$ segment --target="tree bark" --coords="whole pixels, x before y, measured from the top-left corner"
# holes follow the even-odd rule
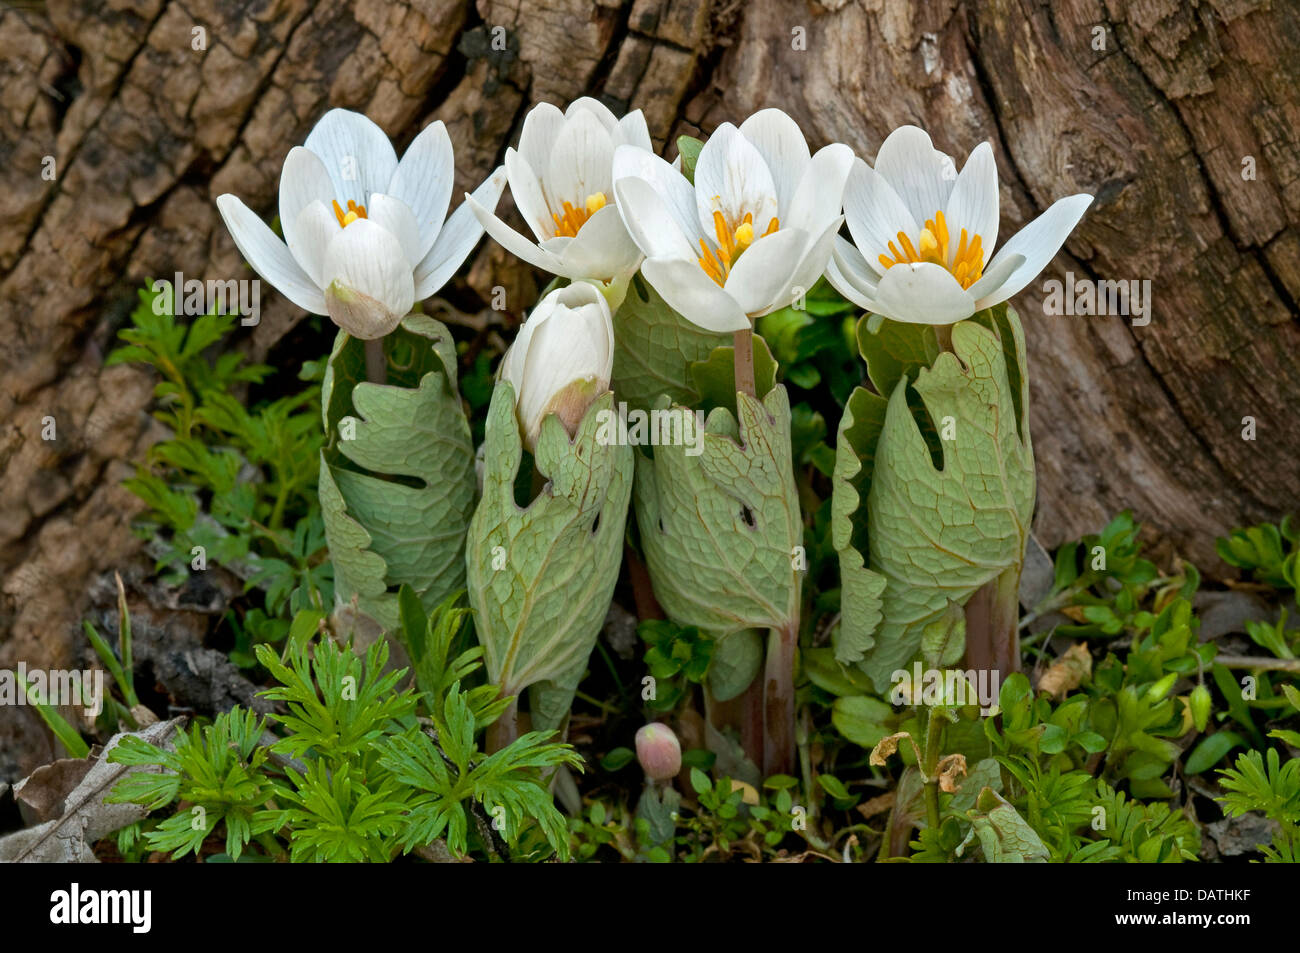
[[[107,6],[86,0],[54,0],[0,10],[0,381],[0,469],[0,663],[59,664],[79,655],[88,580],[139,553],[129,527],[138,505],[119,485],[157,433],[147,414],[153,381],[139,368],[101,366],[146,277],[240,278],[249,274],[213,206],[216,195],[231,191],[269,217],[274,211],[280,163],[329,106],[363,110],[403,146],[431,119],[445,120],[456,148],[458,196],[500,163],[530,104],[596,94],[616,109],[643,108],[656,143],[672,156],[672,140],[778,105],[799,121],[813,146],[843,140],[869,161],[892,127],[917,122],[960,162],[980,140],[992,140],[1001,179],[1004,239],[1062,195],[1087,190],[1098,199],[1044,277],[1150,279],[1153,309],[1145,328],[1118,317],[1046,316],[1041,278],[1014,299],[1029,337],[1039,494],[1036,533],[1046,546],[1095,528],[1126,506],[1172,547],[1214,572],[1213,537],[1240,523],[1283,515],[1300,487],[1300,334],[1295,305],[1300,289],[1300,6],[1247,0],[1061,0],[788,3],[781,0],[483,0],[475,5],[446,0],[272,0],[271,5],[150,0]],[[484,305],[499,284],[516,319],[531,302],[537,277],[486,242],[453,298],[482,301],[482,322],[509,321]],[[264,286],[262,323],[228,342],[297,369],[302,355],[275,348],[304,315]],[[1257,440],[1243,440],[1244,418],[1254,418]],[[58,437],[41,439],[48,417]]]

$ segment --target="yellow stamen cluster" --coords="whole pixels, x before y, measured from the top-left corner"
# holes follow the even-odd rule
[[[714,210],[713,215],[717,245],[716,251],[709,249],[704,238],[698,239],[703,254],[698,259],[700,266],[719,286],[725,285],[727,277],[735,261],[755,240],[755,231],[752,220],[752,213],[747,213],[742,221],[734,230],[730,230],[724,217],[720,211]],[[778,218],[773,217],[762,237],[776,232],[780,228]]]
[[[551,213],[556,227],[556,237],[575,237],[587,220],[607,204],[607,198],[603,192],[597,192],[587,196],[583,208],[576,208],[567,200],[563,202],[563,215]]]
[[[341,228],[346,226],[359,219],[367,219],[367,213],[364,205],[359,205],[353,200],[349,199],[347,203],[347,212],[341,207],[337,200],[333,200],[333,209]]]
[[[897,233],[897,247],[892,240],[888,247],[893,256],[883,254],[879,256],[880,263],[886,270],[896,264],[927,262],[938,264],[951,272],[964,290],[981,278],[983,267],[982,238],[977,234],[968,240],[967,230],[962,228],[955,251],[951,248],[949,231],[942,211],[937,211],[934,218],[926,222],[915,247],[903,231]]]

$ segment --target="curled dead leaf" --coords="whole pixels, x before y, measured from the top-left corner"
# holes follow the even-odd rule
[[[879,741],[872,750],[869,761],[872,766],[885,766],[888,758],[897,751],[901,740],[905,738],[912,744],[918,763],[922,760],[920,751],[910,733],[904,731],[887,736]]]
[[[1047,692],[1057,699],[1078,687],[1084,679],[1091,675],[1092,665],[1092,657],[1085,643],[1076,643],[1069,648],[1064,655],[1051,665],[1039,680],[1038,689]]]
[[[967,775],[967,762],[964,754],[956,753],[943,757],[938,764],[938,778],[941,791],[952,794],[960,787],[961,779]]]

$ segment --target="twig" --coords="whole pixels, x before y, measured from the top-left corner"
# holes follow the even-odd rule
[[[1243,656],[1220,655],[1213,659],[1213,663],[1229,668],[1275,671],[1283,671],[1300,673],[1300,659],[1284,659]]]

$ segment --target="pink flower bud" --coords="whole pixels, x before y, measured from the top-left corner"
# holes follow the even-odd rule
[[[649,778],[653,780],[664,780],[674,777],[681,769],[681,749],[679,740],[671,728],[661,723],[652,723],[642,727],[636,734],[635,743],[638,760]]]

